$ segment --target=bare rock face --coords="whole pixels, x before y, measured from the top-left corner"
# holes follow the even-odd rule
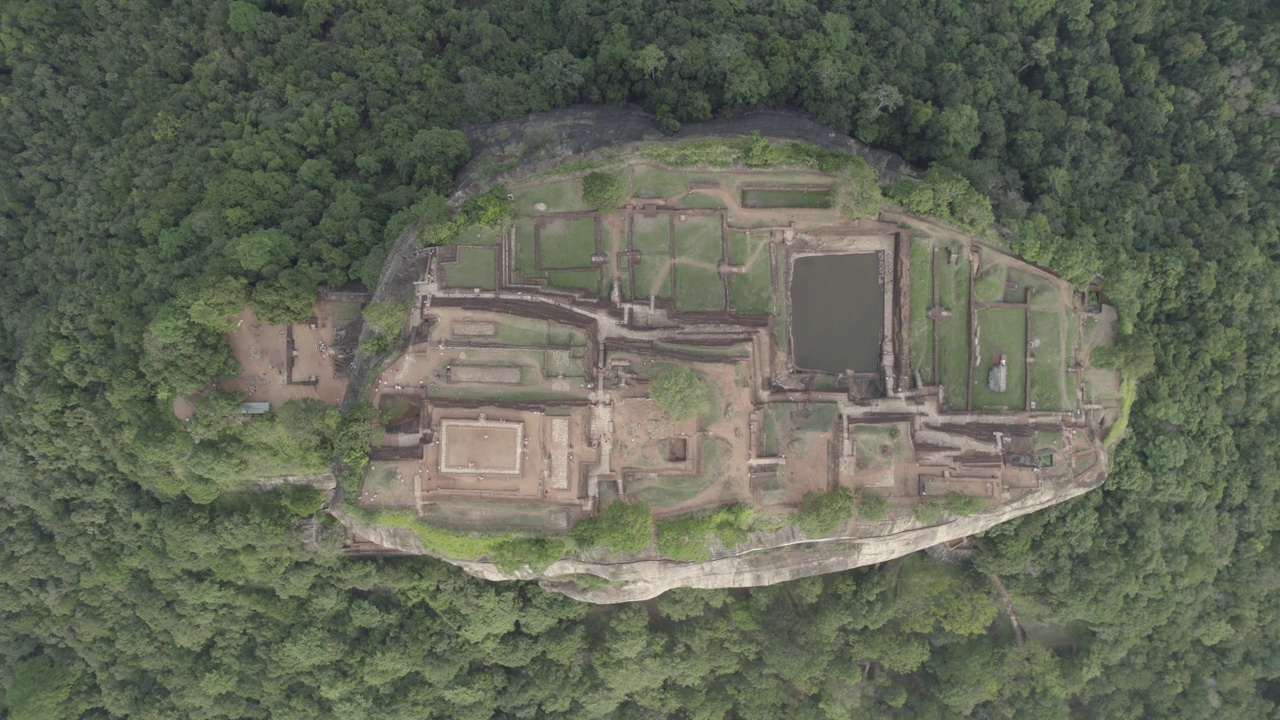
[[[369,554],[384,555],[425,555],[429,554],[418,536],[408,528],[393,527],[369,523],[352,516],[339,506],[328,511],[346,528],[348,541],[347,552],[366,550]]]
[[[509,180],[517,175],[552,168],[563,163],[568,158],[627,143],[664,140],[657,118],[634,104],[619,108],[590,105],[576,105],[508,120],[462,127],[473,152],[471,160],[457,173],[455,202],[494,182]],[[887,184],[909,177],[918,177],[920,172],[896,154],[868,146],[842,133],[817,123],[798,111],[787,109],[750,110],[734,117],[683,124],[672,139],[685,140],[707,137],[748,136],[754,133],[767,137],[798,141],[824,148],[857,151],[876,171],[880,182]],[[492,174],[495,165],[517,168],[514,173]]]
[[[790,527],[775,532],[757,533],[731,553],[699,564],[649,558],[609,563],[565,559],[553,564],[541,573],[522,571],[507,575],[490,563],[440,558],[485,581],[537,580],[542,588],[585,602],[607,604],[647,600],[679,587],[710,589],[765,586],[796,579],[882,563],[936,545],[981,532],[996,525],[1076,497],[1102,484],[1106,473],[1099,473],[1089,482],[1054,487],[1048,484],[1040,492],[988,512],[952,519],[936,525],[924,526],[906,513],[876,524],[849,522],[837,536],[812,540]],[[415,534],[406,529],[370,526],[344,514],[341,519],[354,533],[399,554],[428,554]],[[584,574],[602,579],[596,582],[581,582]]]

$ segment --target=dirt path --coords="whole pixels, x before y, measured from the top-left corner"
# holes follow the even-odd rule
[[[833,211],[829,208],[746,208],[728,191],[721,188],[698,188],[698,189],[678,194],[667,200],[668,203],[674,202],[690,192],[696,192],[718,198],[726,204],[726,213],[732,215],[734,219],[757,220],[774,222],[784,217],[789,221],[809,220],[828,222]],[[814,171],[818,175],[825,174]]]
[[[766,251],[770,243],[767,241],[762,241],[757,246],[748,260],[744,265],[745,270],[749,273],[754,267],[758,259],[762,252]]]
[[[664,199],[665,203],[672,204],[692,192],[712,195],[720,199],[726,204],[725,214],[726,224],[730,216],[770,220],[778,216],[768,214],[771,210],[749,209],[742,208],[728,191],[721,189],[700,189],[693,191],[685,191]],[[658,295],[662,287],[677,263],[717,271],[720,265],[703,261],[678,258],[668,260],[649,288],[649,295]],[[744,267],[749,272],[754,266],[762,252],[768,248],[769,242],[763,241],[758,243]],[[619,247],[615,241],[612,263],[616,278],[618,271],[616,264],[616,253]],[[830,213],[830,209],[817,209],[810,212]],[[727,256],[723,261],[728,262]]]
[[[619,288],[621,281],[621,276],[618,264],[618,256],[621,251],[624,237],[624,221],[625,215],[621,213],[609,213],[601,215],[602,230],[605,234],[606,242],[606,247],[602,248],[608,256],[609,270],[612,283],[611,288]]]
[[[951,227],[937,224],[912,215],[894,211],[883,210],[880,214],[882,220],[889,222],[904,224],[921,229],[936,237],[945,238],[963,243],[967,250],[973,240],[972,236]]]
[[[672,267],[674,260],[668,259],[664,264],[662,271],[656,277],[649,290],[648,296],[655,296],[659,294],[663,284],[668,276],[672,271]]]

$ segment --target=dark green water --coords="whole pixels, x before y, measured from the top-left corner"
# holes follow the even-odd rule
[[[749,188],[741,191],[742,203],[743,207],[762,208],[830,208],[832,204],[832,195],[830,190],[779,189]]]
[[[884,295],[880,280],[880,253],[801,257],[794,264],[791,286],[793,352],[796,366],[802,369],[838,373],[851,369],[860,373],[878,372],[880,364],[880,347],[884,318]]]

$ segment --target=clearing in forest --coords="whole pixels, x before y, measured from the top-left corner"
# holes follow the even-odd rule
[[[551,170],[509,188],[516,216],[506,228],[464,233],[437,253],[436,273],[417,285],[412,344],[374,379],[373,395],[384,397],[383,431],[358,502],[367,509],[401,507],[428,524],[450,528],[559,534],[613,502],[645,503],[663,521],[743,503],[776,518],[837,487],[884,499],[897,522],[953,492],[992,507],[1071,483],[1094,481],[1107,462],[1099,437],[1121,414],[1121,389],[1115,373],[1086,367],[1091,346],[1111,342],[1108,309],[1087,311],[1067,283],[987,242],[923,218],[891,211],[852,221],[831,205],[851,192],[848,176],[801,167],[674,169],[650,159],[623,158],[585,183],[610,210],[597,213],[582,199],[585,172]],[[663,382],[691,370],[680,391],[689,397],[669,405]],[[607,188],[626,194],[614,210]]]
[[[262,322],[253,310],[247,309],[231,319],[236,325],[227,337],[242,371],[237,377],[225,379],[197,393],[198,397],[213,389],[241,392],[246,403],[268,403],[273,411],[290,400],[312,398],[336,405],[341,402],[347,386],[347,371],[360,333],[362,300],[322,297],[314,307],[312,316],[304,322],[273,325]],[[194,417],[196,411],[193,399],[179,397],[173,403],[175,415],[184,421]]]

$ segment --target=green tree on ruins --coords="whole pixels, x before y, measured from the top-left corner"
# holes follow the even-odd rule
[[[839,487],[831,491],[823,493],[806,493],[799,508],[793,516],[792,520],[809,538],[816,538],[831,534],[844,522],[850,519],[853,515],[856,501],[854,496],[847,488]]]
[[[388,301],[373,302],[363,310],[363,318],[373,332],[378,335],[393,335],[399,333],[405,320],[405,308],[400,304]]]
[[[571,534],[575,542],[581,547],[605,546],[618,552],[629,553],[641,550],[653,540],[653,520],[651,508],[644,503],[619,501],[609,505],[596,517],[581,521],[572,529]]]
[[[956,492],[950,492],[945,497],[944,504],[947,511],[955,515],[966,516],[974,514],[984,509],[987,503],[981,498]]]
[[[373,353],[380,352],[389,348],[400,334],[404,326],[407,309],[402,304],[391,301],[381,301],[369,304],[363,311],[363,319],[366,325],[374,335],[361,346],[364,351]]]
[[[583,179],[583,199],[585,203],[601,212],[609,212],[619,208],[627,196],[626,185],[620,177],[613,174],[597,172],[593,172],[586,175]]]
[[[888,507],[888,502],[885,498],[878,495],[862,492],[857,495],[857,501],[856,505],[858,516],[863,519],[872,522],[877,522],[886,518]]]
[[[658,406],[674,420],[679,421],[688,420],[706,410],[709,405],[709,399],[704,383],[693,370],[683,366],[678,366],[661,372],[651,380],[649,389],[651,396]]]

